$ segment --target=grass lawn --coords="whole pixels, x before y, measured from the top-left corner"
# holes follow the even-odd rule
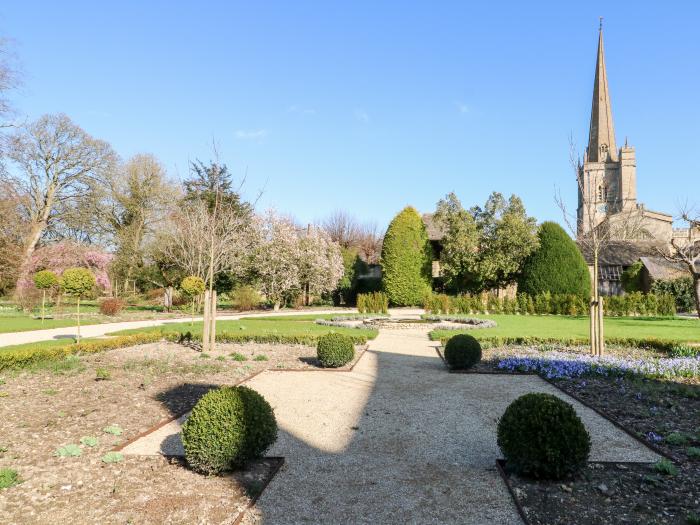
[[[505,314],[501,315],[483,315],[473,316],[495,320],[497,327],[464,331],[479,339],[494,337],[536,337],[558,339],[589,339],[589,317],[577,316],[525,316]],[[629,317],[612,317],[604,319],[605,338],[659,339],[683,342],[700,342],[700,321],[696,319]],[[436,340],[462,332],[453,330],[436,330],[431,333],[431,338]]]
[[[309,336],[319,336],[331,332],[357,336],[361,335],[369,339],[376,337],[378,331],[371,329],[361,329],[323,326],[319,325],[308,319],[295,319],[302,316],[294,316],[294,320],[286,318],[271,321],[267,318],[263,319],[251,318],[236,320],[223,320],[217,321],[217,334],[228,333],[244,335],[253,337],[258,336],[272,335],[287,336],[293,338],[301,338]],[[181,333],[190,332],[194,335],[202,335],[202,322],[196,322],[192,325],[188,322],[167,324],[157,327],[124,330],[108,334],[109,335],[123,335],[155,331]],[[313,316],[314,320],[320,316]]]

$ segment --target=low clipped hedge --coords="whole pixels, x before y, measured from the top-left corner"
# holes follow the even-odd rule
[[[208,392],[197,403],[182,428],[182,440],[187,461],[193,470],[205,474],[215,474],[238,467],[249,460],[261,457],[277,438],[277,423],[271,406],[259,393],[245,386],[224,387]]]
[[[654,338],[637,339],[633,338],[611,338],[605,337],[606,344],[624,346],[635,348],[656,350],[672,357],[691,357],[700,355],[700,346],[694,346],[690,344],[677,341]],[[547,344],[559,344],[567,346],[589,346],[589,340],[581,338],[553,338],[530,336],[520,336],[516,337],[504,336],[487,336],[477,338],[483,348],[488,348],[512,345],[533,346]],[[446,346],[450,339],[462,334],[457,334],[449,337],[444,337],[440,339],[442,345]]]
[[[251,342],[273,344],[296,344],[310,346],[316,346],[321,338],[328,334],[312,335],[314,334],[292,335],[271,333],[265,334],[257,334],[230,332],[223,332],[216,333],[216,341],[223,343],[240,343]],[[160,336],[170,341],[177,342],[202,341],[202,335],[197,333],[193,334],[190,332],[178,333],[174,332],[165,333]],[[367,342],[367,336],[362,334],[355,334],[349,335],[341,334],[348,338],[355,344],[363,344]]]
[[[340,367],[350,362],[354,357],[354,347],[352,339],[342,334],[334,333],[330,333],[320,338],[317,347],[317,357],[323,367],[330,368],[335,368]]]
[[[590,437],[585,427],[572,406],[555,396],[544,393],[529,393],[520,397],[510,404],[498,422],[497,443],[505,457],[507,466],[522,475],[539,479],[560,479],[573,475],[586,465],[589,456],[591,445]]]
[[[27,367],[40,362],[62,359],[71,355],[96,353],[108,350],[149,343],[156,342],[162,339],[162,334],[158,332],[148,332],[146,333],[113,337],[106,339],[100,339],[84,341],[77,343],[51,347],[41,346],[4,350],[0,347],[0,370]]]
[[[458,334],[448,340],[444,351],[445,359],[450,368],[457,370],[470,368],[481,360],[482,354],[481,344],[473,336],[466,334]]]

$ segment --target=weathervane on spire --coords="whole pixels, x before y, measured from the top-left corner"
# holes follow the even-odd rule
[[[599,30],[602,31],[603,22],[603,18],[601,15],[599,18]]]

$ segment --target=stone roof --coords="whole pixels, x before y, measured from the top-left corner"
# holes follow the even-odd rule
[[[430,213],[426,213],[421,216],[425,225],[429,240],[433,241],[437,241],[441,240],[444,236],[444,231],[442,228],[434,218],[434,214]]]
[[[689,276],[688,268],[682,263],[669,261],[659,256],[645,256],[640,258],[640,260],[647,270],[652,280],[666,280]]]
[[[602,249],[599,255],[599,265],[620,266],[626,267],[630,266],[643,257],[659,257],[659,250],[666,252],[667,248],[666,243],[656,240],[640,240],[638,241],[611,241]],[[584,244],[578,244],[586,261],[589,265],[593,265],[592,251]]]

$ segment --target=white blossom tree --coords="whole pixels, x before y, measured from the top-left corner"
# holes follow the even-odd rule
[[[330,235],[323,229],[309,225],[305,233],[300,236],[299,243],[299,260],[298,264],[300,280],[303,288],[305,305],[308,305],[312,295],[318,296],[331,291],[336,288],[344,272],[344,266],[339,244],[331,239]]]
[[[301,256],[300,242],[296,227],[290,219],[278,215],[273,211],[269,211],[258,221],[258,241],[254,259],[254,270],[260,284],[260,288],[263,293],[273,304],[275,310],[279,310],[283,302],[292,292],[300,289],[302,284],[299,263]]]

